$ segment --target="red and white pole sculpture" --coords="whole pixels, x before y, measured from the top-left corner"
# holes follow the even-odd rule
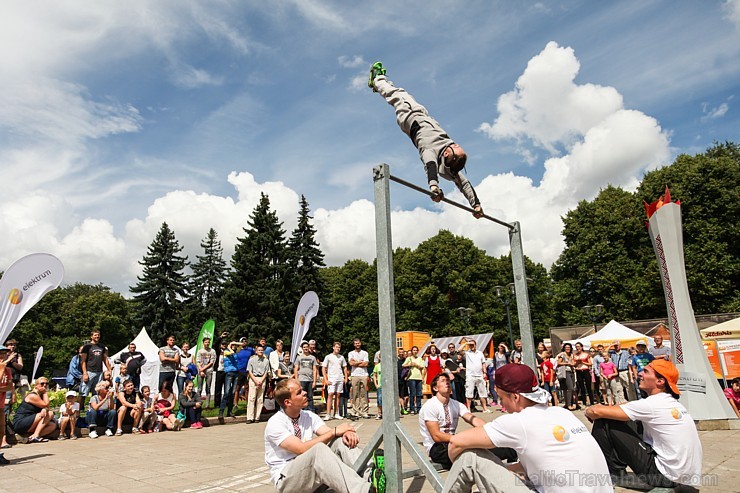
[[[702,344],[689,294],[685,268],[680,201],[672,202],[668,188],[660,200],[650,204],[644,203],[648,218],[648,228],[657,258],[665,296],[672,343],[672,360],[679,370],[680,376],[678,385],[681,392],[680,401],[687,409],[692,417],[697,420],[720,419],[735,418],[735,414],[724,396],[712,370]]]

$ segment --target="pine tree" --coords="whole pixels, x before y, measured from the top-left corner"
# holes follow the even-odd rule
[[[189,294],[186,304],[187,319],[190,326],[197,327],[209,319],[213,319],[221,323],[223,319],[221,301],[227,274],[227,266],[223,256],[223,248],[215,230],[211,228],[206,237],[200,244],[204,251],[204,256],[196,255],[197,261],[191,266],[192,272],[189,283]]]
[[[270,210],[269,196],[261,193],[261,200],[250,217],[245,237],[239,238],[231,262],[232,269],[224,291],[224,308],[228,321],[227,326],[239,334],[253,338],[264,336],[270,341],[288,336],[292,324],[290,320],[290,308],[286,301],[289,297],[286,287],[287,259],[285,233],[275,211]]]
[[[300,208],[297,225],[288,242],[288,260],[290,268],[291,285],[295,298],[296,305],[304,293],[311,290],[315,291],[320,295],[322,290],[321,283],[320,268],[325,266],[324,255],[315,239],[316,232],[310,221],[312,218],[309,214],[308,202],[302,194],[300,202]]]
[[[172,333],[182,336],[182,326],[180,318],[180,305],[186,294],[187,276],[182,272],[188,263],[187,256],[177,255],[183,249],[175,237],[174,233],[164,221],[154,240],[148,248],[146,254],[139,263],[144,266],[143,275],[138,277],[139,282],[134,286],[130,288],[136,302],[136,310],[135,319],[138,324],[147,326],[151,335],[155,341],[163,339],[167,334]]]

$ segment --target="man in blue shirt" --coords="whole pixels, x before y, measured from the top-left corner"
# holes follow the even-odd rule
[[[234,403],[234,391],[238,376],[238,355],[242,350],[243,346],[241,342],[231,341],[223,352],[224,358],[224,370],[225,374],[224,385],[224,390],[219,409],[218,420],[223,420],[225,409],[228,417],[232,417],[232,407]]]
[[[641,341],[636,344],[637,352],[629,361],[629,367],[633,380],[636,393],[638,399],[643,399],[642,395],[639,389],[639,375],[643,370],[655,357],[647,351],[647,344],[643,341]]]
[[[234,400],[233,404],[235,408],[238,406],[239,398],[241,394],[241,390],[244,389],[244,393],[245,399],[247,394],[249,382],[247,367],[249,359],[255,354],[255,349],[249,346],[246,336],[240,339],[241,348],[237,353],[237,369],[238,375],[234,392]]]

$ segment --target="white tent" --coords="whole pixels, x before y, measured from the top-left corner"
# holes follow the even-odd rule
[[[160,363],[158,353],[158,346],[152,341],[145,328],[142,329],[132,342],[136,345],[136,350],[142,353],[146,359],[146,363],[141,367],[141,386],[147,385],[151,388],[152,395],[156,395],[158,391]],[[123,352],[128,351],[128,344],[115,354],[109,357],[112,362],[118,360]],[[114,369],[113,374],[114,379],[119,373],[119,365],[112,364]]]
[[[740,318],[735,318],[735,319],[711,326],[701,330],[700,331],[702,338],[707,339],[740,339]]]
[[[595,333],[585,337],[564,342],[572,343],[581,342],[586,349],[601,344],[605,347],[609,347],[613,342],[618,340],[623,348],[628,348],[636,345],[637,341],[642,341],[652,347],[654,344],[653,338],[647,336],[639,332],[633,330],[611,319],[611,321]]]

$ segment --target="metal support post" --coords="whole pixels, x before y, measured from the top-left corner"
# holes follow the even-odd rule
[[[381,363],[384,367],[382,374],[382,387],[387,398],[384,403],[382,424],[385,460],[386,490],[390,493],[401,493],[403,486],[401,452],[400,443],[396,436],[396,425],[400,420],[400,412],[398,400],[398,385],[396,343],[392,240],[391,229],[391,218],[389,181],[390,171],[388,164],[382,164],[374,168],[375,217],[376,229],[376,246]]]
[[[518,221],[513,223],[514,228],[509,230],[510,245],[518,316],[520,331],[520,337],[522,341],[524,363],[536,371],[537,367],[536,363],[534,342],[529,300],[528,294],[527,281],[523,250],[520,224]]]

